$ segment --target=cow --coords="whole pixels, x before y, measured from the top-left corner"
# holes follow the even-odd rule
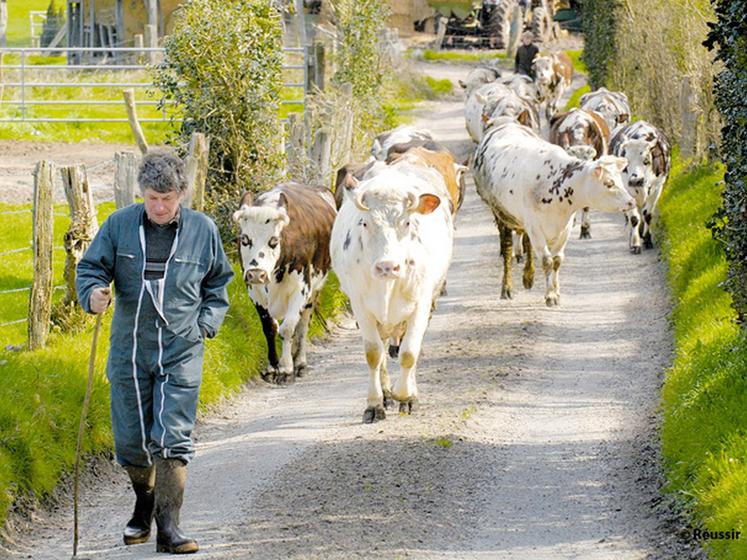
[[[627,158],[628,164],[623,173],[624,184],[636,200],[637,208],[642,216],[640,225],[637,216],[630,217],[630,249],[635,254],[641,254],[641,236],[645,248],[652,248],[651,224],[655,208],[669,174],[671,163],[671,148],[668,140],[662,131],[645,121],[637,121],[618,130],[610,142],[611,154]]]
[[[494,82],[479,87],[469,96],[465,102],[465,114],[466,128],[470,137],[475,143],[479,143],[483,136],[484,132],[484,128],[483,111],[486,104],[508,96],[514,95],[511,89],[500,83]]]
[[[385,408],[393,398],[400,402],[400,412],[411,413],[418,397],[415,374],[424,336],[435,301],[444,283],[451,258],[453,239],[453,218],[449,209],[449,195],[441,175],[435,170],[403,161],[381,169],[374,176],[359,182],[350,177],[345,187],[345,199],[333,227],[330,245],[333,268],[340,282],[341,289],[349,298],[351,307],[360,329],[369,371],[367,406],[363,415],[363,423],[371,423],[386,418]],[[401,339],[399,354],[401,375],[392,388],[388,376],[384,341],[391,337]]]
[[[536,86],[531,77],[523,74],[515,74],[499,78],[499,83],[505,85],[520,97],[534,103],[538,102],[538,94]]]
[[[499,117],[511,117],[521,124],[529,127],[540,133],[540,120],[536,105],[532,102],[515,94],[516,93],[510,90],[507,94],[501,97],[488,100],[484,103],[481,119],[483,123],[483,134]]]
[[[631,115],[630,105],[626,94],[618,91],[610,91],[603,87],[596,90],[582,95],[579,102],[581,108],[595,111],[603,116],[611,133],[620,127],[630,123]]]
[[[268,366],[262,376],[265,380],[279,384],[288,383],[305,374],[307,369],[306,338],[310,319],[330,267],[329,240],[336,213],[333,195],[327,188],[293,183],[284,183],[255,197],[250,192],[244,195],[233,218],[239,227],[238,243],[243,275],[250,297],[256,308],[268,346]],[[282,337],[282,351],[279,360],[276,352],[275,339],[278,332]]]
[[[548,122],[557,111],[557,105],[565,90],[570,87],[573,73],[572,63],[567,54],[561,52],[544,56],[536,57],[533,62],[533,68],[535,75],[535,83],[537,88],[539,101],[545,105],[545,115]]]
[[[542,139],[527,127],[507,119],[490,129],[477,149],[473,165],[473,173],[477,191],[493,213],[499,228],[504,266],[501,294],[501,299],[512,298],[511,264],[512,242],[511,230],[525,233],[527,256],[522,282],[527,289],[532,287],[534,280],[534,265],[531,250],[540,258],[545,276],[545,302],[548,307],[560,305],[559,269],[564,259],[564,250],[572,227],[573,215],[578,209],[587,206],[606,211],[629,211],[635,207],[635,202],[622,184],[621,172],[627,163],[625,159],[612,156],[604,156],[594,161],[584,161],[570,155],[563,149]]]
[[[420,129],[407,125],[403,125],[381,134],[374,139],[371,151],[372,156],[377,160],[386,161],[390,148],[396,145],[417,141],[425,143],[425,142],[434,140],[432,133],[425,129]]]
[[[473,91],[482,85],[493,82],[501,77],[500,71],[496,68],[492,67],[478,67],[470,71],[464,80],[458,80],[459,85],[464,91],[467,98],[473,93]]]
[[[557,114],[551,119],[549,137],[550,142],[563,148],[570,154],[581,159],[596,159],[608,153],[610,132],[606,121],[602,115],[594,111],[576,108],[564,113]],[[584,239],[591,238],[589,211],[588,207],[582,210],[580,238]]]

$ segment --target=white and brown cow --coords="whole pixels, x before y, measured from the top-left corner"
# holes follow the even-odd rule
[[[249,294],[259,315],[268,347],[268,367],[263,376],[264,380],[287,384],[307,370],[306,343],[309,321],[330,267],[329,240],[336,213],[332,194],[328,189],[287,182],[255,197],[249,192],[242,197],[239,209],[232,216],[239,226],[239,248],[243,273]],[[276,352],[275,339],[278,331],[282,337],[282,352],[279,360]]]
[[[552,118],[550,124],[549,141],[561,147],[574,157],[586,160],[597,159],[609,153],[609,142],[610,132],[606,122],[602,115],[594,111],[576,108],[567,112],[558,114]],[[580,239],[591,238],[589,207],[582,210]]]
[[[546,283],[545,301],[548,306],[558,305],[560,296],[558,272],[564,258],[564,250],[572,227],[573,215],[578,209],[588,206],[605,211],[631,210],[636,203],[622,185],[621,171],[626,165],[626,159],[606,155],[595,161],[584,161],[570,155],[563,149],[542,139],[528,128],[511,121],[492,127],[478,147],[473,166],[473,173],[478,193],[491,209],[499,226],[504,267],[501,298],[512,298],[511,265],[512,231],[524,232],[529,242],[528,253],[533,248],[542,263]],[[531,288],[534,280],[533,258],[527,258],[523,278],[525,288]]]
[[[404,161],[380,169],[377,173],[359,183],[353,178],[346,187],[346,196],[334,225],[330,244],[333,269],[339,279],[341,288],[349,297],[352,310],[360,329],[369,371],[369,390],[363,421],[369,423],[385,418],[385,408],[391,396],[400,402],[400,411],[410,413],[418,397],[415,374],[424,336],[435,300],[442,288],[451,258],[453,238],[453,218],[449,209],[449,195],[441,175],[436,170]],[[385,342],[389,337],[401,339],[399,359],[402,374],[392,388],[388,376]]]
[[[371,151],[372,156],[377,160],[384,161],[387,159],[390,149],[394,146],[414,142],[423,142],[434,141],[432,133],[426,129],[421,129],[407,125],[403,125],[381,134],[374,139]]]
[[[613,132],[620,126],[624,126],[630,123],[631,115],[630,105],[626,94],[618,91],[610,91],[603,87],[596,90],[582,95],[579,102],[581,108],[594,111],[602,115],[605,120],[610,131]]]
[[[505,85],[520,97],[536,104],[538,101],[538,95],[537,88],[532,78],[523,74],[514,74],[500,78],[498,81],[504,85]]]
[[[496,121],[502,117],[508,117],[512,118],[521,124],[530,127],[536,132],[540,133],[540,119],[536,104],[528,100],[517,95],[513,91],[509,91],[506,95],[485,102],[482,115],[483,129],[483,135]]]
[[[545,105],[545,116],[548,121],[556,114],[558,103],[564,92],[571,84],[573,72],[572,63],[568,55],[563,52],[536,57],[533,62],[534,78],[538,93],[538,100]]]
[[[671,163],[671,150],[669,142],[664,133],[646,121],[637,121],[618,130],[613,137],[610,144],[611,153],[627,159],[629,163],[623,172],[624,184],[635,199],[642,218],[640,225],[637,216],[630,217],[631,230],[630,239],[630,247],[632,252],[637,254],[641,252],[641,236],[645,248],[652,248],[651,224],[655,208],[669,174]]]
[[[515,95],[511,89],[507,86],[498,82],[493,82],[479,87],[465,100],[465,119],[467,131],[470,137],[474,142],[479,143],[484,134],[484,124],[483,114],[485,105],[503,98]]]

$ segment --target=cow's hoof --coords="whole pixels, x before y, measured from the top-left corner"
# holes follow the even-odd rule
[[[383,406],[385,410],[390,410],[394,402],[394,399],[392,398],[391,393],[389,393],[385,392],[383,398]]]
[[[303,377],[308,374],[309,370],[309,369],[307,364],[301,364],[295,366],[295,376],[301,378],[299,377]]]
[[[653,247],[653,243],[650,237],[648,237],[644,239],[644,248],[647,249],[652,249]]]
[[[399,406],[399,411],[400,415],[411,415],[416,408],[416,401],[412,400],[407,402],[401,402]]]
[[[381,406],[377,406],[375,407],[368,407],[364,412],[363,419],[363,423],[370,424],[382,420],[386,419],[386,414],[384,408]]]
[[[586,228],[582,225],[580,232],[579,240],[580,239],[591,239],[590,228]]]
[[[529,290],[533,287],[534,279],[533,275],[523,275],[522,279],[523,287],[528,290]]]
[[[551,307],[558,306],[559,304],[559,296],[547,296],[545,299],[547,307]]]
[[[278,370],[272,366],[268,366],[266,370],[261,374],[262,379],[266,382],[271,383],[277,383],[276,378],[278,374]]]
[[[630,248],[632,254],[641,254],[641,247],[639,246],[635,246]]]
[[[388,352],[390,357],[394,359],[397,359],[399,355],[399,351],[400,347],[399,345],[389,345]]]
[[[281,385],[285,385],[292,384],[295,380],[295,376],[294,372],[278,372],[275,377],[276,384]]]
[[[501,292],[501,294],[500,298],[503,299],[512,299],[512,290],[509,288],[503,288]]]

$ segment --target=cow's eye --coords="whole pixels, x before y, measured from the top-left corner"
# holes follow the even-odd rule
[[[241,245],[243,246],[252,247],[252,241],[248,237],[246,234],[242,234],[241,237]]]
[[[271,237],[268,242],[268,246],[273,249],[276,248],[279,242],[278,238],[276,237]]]
[[[611,188],[615,186],[614,180],[608,179],[604,183],[607,188]]]
[[[363,221],[362,220],[361,225],[365,228],[367,228],[367,222]]]

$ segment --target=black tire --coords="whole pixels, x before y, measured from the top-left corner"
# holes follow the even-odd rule
[[[547,23],[547,13],[544,7],[540,6],[533,9],[532,16],[531,29],[534,38],[534,42],[539,43],[545,42],[550,32]]]
[[[517,4],[517,0],[501,0],[501,2],[494,8],[489,17],[488,28],[488,32],[489,36],[495,39],[494,48],[499,49],[504,49],[508,46],[512,18]]]

